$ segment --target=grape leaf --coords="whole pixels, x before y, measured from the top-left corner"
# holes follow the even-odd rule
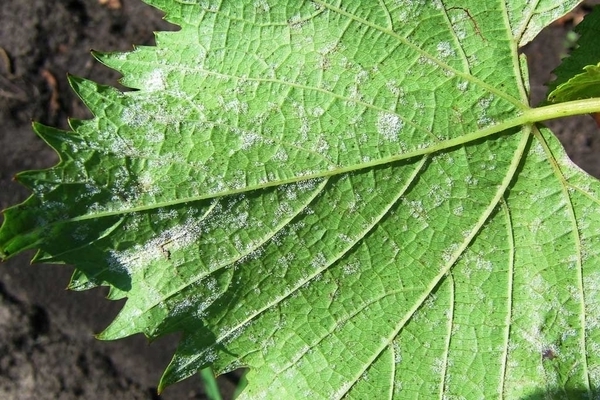
[[[156,47],[139,47],[128,53],[94,53],[101,62],[123,73],[123,84],[137,91],[124,92],[71,76],[72,86],[95,116],[91,121],[70,120],[73,133],[35,124],[35,131],[60,154],[60,164],[48,170],[21,173],[17,178],[34,192],[26,202],[8,209],[0,233],[0,255],[4,258],[33,247],[39,249],[34,261],[72,264],[77,267],[69,287],[77,291],[101,285],[110,286],[109,299],[127,298],[124,308],[99,338],[111,340],[141,332],[151,339],[182,330],[183,338],[160,383],[160,388],[186,378],[211,364],[218,374],[249,365],[247,398],[412,398],[416,397],[521,398],[541,390],[559,394],[572,389],[595,395],[600,377],[600,308],[600,184],[570,163],[554,136],[535,122],[545,118],[600,109],[596,103],[561,104],[538,110],[529,108],[526,66],[517,49],[533,38],[541,28],[576,5],[577,1],[416,1],[239,1],[145,0],[166,12],[166,19],[182,27],[179,32],[157,33]]]
[[[564,94],[555,99],[557,87],[569,87],[568,81],[580,74],[585,74],[584,71],[587,66],[596,66],[600,60],[600,46],[596,45],[600,34],[600,7],[595,7],[593,11],[584,18],[581,23],[576,26],[574,30],[579,36],[575,49],[571,52],[570,56],[566,57],[561,63],[553,72],[556,75],[556,79],[549,83],[549,100],[557,102],[568,100],[561,100],[560,97],[568,97]],[[584,92],[583,96],[588,96]],[[576,82],[574,86],[578,86]]]
[[[565,83],[560,85],[548,95],[548,99],[552,102],[563,102],[572,100],[589,98],[600,97],[600,63],[597,65],[588,65],[584,67],[582,72],[574,76]]]

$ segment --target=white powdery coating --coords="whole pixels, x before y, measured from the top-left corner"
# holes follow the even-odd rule
[[[446,58],[451,57],[456,55],[454,50],[449,42],[439,42],[437,46],[437,50],[441,57]]]
[[[199,238],[202,232],[201,228],[198,221],[190,219],[181,225],[170,228],[148,241],[143,245],[137,245],[124,251],[111,251],[108,262],[111,269],[120,270],[126,272],[130,277],[145,267],[151,262],[162,258],[166,258],[169,252],[181,249],[189,246]]]
[[[257,12],[260,13],[266,13],[270,11],[270,6],[267,1],[263,0],[259,0],[254,2],[254,6]]]
[[[246,150],[255,145],[262,142],[262,137],[259,135],[253,132],[244,132],[241,136],[241,148],[242,150]]]
[[[164,73],[161,69],[156,69],[150,73],[147,78],[145,84],[144,89],[151,92],[154,91],[165,90],[165,78]]]
[[[404,123],[403,122],[398,115],[386,112],[381,112],[378,117],[377,124],[376,123],[377,132],[387,140],[390,141],[397,141],[399,133],[403,127]]]

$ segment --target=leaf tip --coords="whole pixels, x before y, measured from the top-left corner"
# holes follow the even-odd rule
[[[69,83],[70,86],[79,94],[78,88],[79,88],[84,84],[85,80],[85,79],[82,78],[72,74],[68,73],[67,75],[67,79]]]
[[[102,331],[93,335],[95,339],[103,341],[111,340],[111,338],[106,335],[106,330],[104,330]]]
[[[93,58],[103,64],[105,64],[105,60],[109,53],[107,53],[91,49],[90,52]]]

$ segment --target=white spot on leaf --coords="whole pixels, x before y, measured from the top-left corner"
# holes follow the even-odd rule
[[[143,88],[144,89],[151,92],[155,91],[164,90],[166,86],[165,81],[164,73],[161,69],[156,69],[147,76],[145,84]]]
[[[386,112],[381,112],[378,117],[377,124],[376,123],[377,132],[387,140],[390,141],[398,141],[398,135],[404,124],[398,115]]]

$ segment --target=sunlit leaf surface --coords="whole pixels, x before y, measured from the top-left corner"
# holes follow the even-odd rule
[[[21,173],[18,179],[33,190],[33,197],[6,212],[0,236],[0,255],[7,257],[29,248],[40,248],[36,261],[72,263],[77,268],[70,286],[77,290],[108,284],[111,299],[128,298],[122,311],[100,338],[113,339],[141,332],[151,338],[181,330],[185,334],[160,387],[188,377],[211,363],[218,373],[249,365],[247,398],[468,398],[521,398],[542,391],[561,395],[566,388],[593,395],[600,380],[600,245],[599,183],[572,165],[552,133],[531,123],[509,129],[495,128],[529,110],[525,64],[517,52],[547,24],[573,7],[577,1],[381,0],[275,1],[145,0],[168,13],[166,18],[181,27],[181,31],[157,34],[157,47],[140,47],[129,53],[95,54],[101,62],[124,73],[123,84],[138,91],[123,92],[74,77],[71,84],[96,117],[88,121],[71,121],[72,133],[36,125],[37,133],[60,153],[61,163],[50,170]]]

